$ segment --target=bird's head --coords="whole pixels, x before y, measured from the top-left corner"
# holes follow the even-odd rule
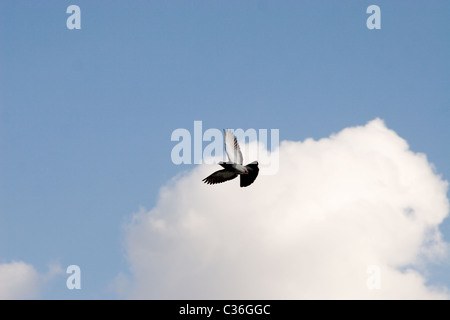
[[[246,169],[244,173],[244,174],[248,174],[248,170]]]

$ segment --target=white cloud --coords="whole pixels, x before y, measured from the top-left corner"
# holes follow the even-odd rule
[[[203,165],[172,181],[162,189],[156,207],[149,211],[141,209],[126,228],[126,250],[132,275],[128,288],[128,298],[213,298],[222,299],[397,298],[449,298],[448,289],[431,287],[426,284],[425,266],[446,255],[447,245],[441,238],[438,227],[450,210],[446,193],[447,184],[433,170],[425,155],[410,151],[407,142],[385,126],[382,120],[376,119],[364,126],[348,128],[330,137],[316,141],[309,139],[302,142],[283,141],[277,151],[280,159],[278,174],[272,175],[260,175],[253,185],[247,188],[240,188],[237,180],[214,186],[205,185],[200,181],[217,167]],[[377,265],[380,289],[368,290],[367,281],[373,274],[368,273],[368,266]],[[247,147],[257,148],[256,142]]]
[[[39,274],[32,265],[21,262],[13,262],[9,263],[0,264],[0,300],[13,299],[28,299],[36,297],[38,292],[39,278],[40,278]]]
[[[63,274],[63,271],[60,265],[55,263],[50,264],[48,272],[44,274],[39,273],[32,265],[21,261],[12,261],[14,262],[0,264],[0,300],[19,299],[31,299],[38,298],[43,288],[50,281],[57,276]]]

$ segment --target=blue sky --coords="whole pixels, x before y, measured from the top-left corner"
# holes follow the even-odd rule
[[[41,294],[41,298],[116,298],[110,284],[117,274],[129,272],[124,253],[122,227],[141,206],[149,208],[155,205],[160,187],[178,173],[193,166],[175,166],[170,159],[172,131],[178,128],[193,130],[194,120],[203,120],[203,128],[278,128],[281,140],[320,139],[346,127],[360,125],[379,117],[409,143],[411,150],[425,154],[445,180],[450,180],[450,154],[448,146],[450,135],[450,34],[449,1],[368,1],[163,1],[40,1],[4,0],[0,5],[0,262],[25,261],[44,274],[50,263],[58,263],[64,268],[75,263],[82,269],[82,290],[66,290],[65,275],[52,281]],[[81,7],[81,30],[68,30],[66,9],[71,3]],[[381,9],[381,30],[368,30],[366,7],[376,3]],[[431,282],[450,286],[449,265],[432,267]],[[447,218],[440,228],[446,241],[450,241],[450,223]]]

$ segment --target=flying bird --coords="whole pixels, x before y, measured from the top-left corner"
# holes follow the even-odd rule
[[[252,184],[255,180],[259,173],[258,162],[257,160],[245,166],[243,164],[243,157],[238,143],[236,138],[232,132],[224,129],[225,150],[229,160],[229,162],[222,162],[218,163],[225,169],[219,170],[202,180],[204,182],[211,185],[220,183],[234,179],[239,175],[240,177],[240,187],[246,187]]]

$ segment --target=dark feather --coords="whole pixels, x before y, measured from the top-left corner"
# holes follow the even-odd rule
[[[204,179],[202,181],[206,183],[207,184],[215,184],[224,182],[235,178],[239,175],[238,174],[225,169],[224,169],[217,171],[212,174]]]

